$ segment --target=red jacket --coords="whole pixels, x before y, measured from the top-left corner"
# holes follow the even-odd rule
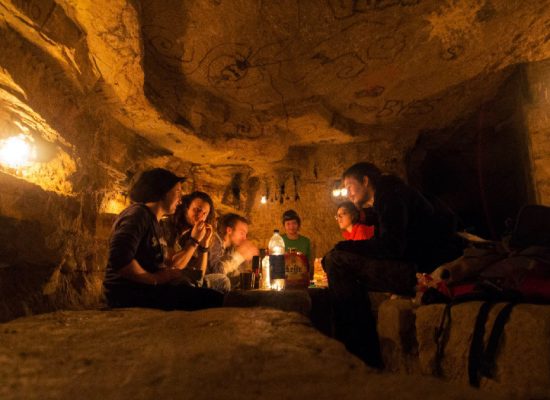
[[[367,240],[371,239],[374,235],[374,226],[369,226],[359,223],[353,225],[351,233],[346,230],[342,231],[343,237],[347,240]]]

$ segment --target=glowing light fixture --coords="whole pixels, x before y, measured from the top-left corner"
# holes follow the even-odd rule
[[[0,142],[0,163],[12,168],[19,168],[28,165],[35,156],[35,150],[27,136],[21,134],[19,135],[10,137],[1,141]]]
[[[341,201],[342,199],[343,198],[347,197],[348,192],[346,188],[342,187],[343,186],[343,182],[341,180],[337,180],[333,182],[332,187],[332,195],[334,199],[334,200]]]
[[[263,204],[266,204],[267,202],[267,196],[263,195],[265,196],[262,196],[260,201],[262,205]]]

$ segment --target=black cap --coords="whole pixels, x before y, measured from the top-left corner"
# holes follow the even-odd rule
[[[154,202],[161,200],[167,192],[168,192],[179,182],[183,182],[187,179],[184,177],[180,177],[168,170],[161,168],[156,168],[144,171],[134,179],[129,192],[129,196],[132,201],[141,203]]]

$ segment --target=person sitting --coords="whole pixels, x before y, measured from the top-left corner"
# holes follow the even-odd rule
[[[342,234],[345,240],[370,240],[374,235],[374,226],[369,226],[359,222],[360,216],[360,212],[351,201],[346,201],[338,204],[337,212],[335,217],[339,226],[342,231]]]
[[[344,172],[343,177],[348,196],[356,205],[372,203],[372,214],[376,219],[375,236],[369,240],[339,242],[323,259],[323,265],[327,273],[333,311],[333,321],[335,336],[344,343],[349,350],[374,368],[382,365],[375,321],[370,308],[370,300],[367,291],[391,292],[404,295],[413,295],[416,282],[416,267],[423,271],[432,270],[438,265],[456,257],[457,251],[453,253],[447,245],[454,237],[453,225],[440,216],[429,201],[416,190],[408,186],[398,176],[383,174],[374,164],[362,162],[352,166]]]
[[[215,213],[213,201],[209,195],[203,192],[196,191],[182,197],[181,202],[177,207],[174,215],[164,225],[169,234],[168,246],[178,253],[182,254],[179,259],[183,259],[183,254],[188,255],[190,256],[187,266],[183,271],[187,282],[195,286],[205,286],[224,293],[228,292],[231,287],[229,279],[225,274],[217,273],[211,273],[207,270],[209,253],[209,248],[214,231],[212,227]],[[198,226],[202,223],[206,223],[207,234],[198,247],[188,246],[193,228]],[[182,252],[183,249],[191,253]]]
[[[244,271],[245,267],[243,263],[252,261],[252,257],[259,254],[259,249],[247,239],[249,221],[238,214],[230,213],[223,216],[219,220],[217,234],[214,234],[209,254],[207,273],[226,274],[231,281],[231,287],[236,287],[239,281],[240,272]]]
[[[299,234],[299,232],[301,225],[301,219],[297,212],[291,209],[284,212],[282,216],[282,222],[285,230],[285,234],[281,235],[285,244],[286,251],[292,248],[304,254],[308,260],[309,266],[312,266],[311,253],[311,243],[309,238]]]
[[[104,283],[104,292],[108,305],[112,307],[144,307],[171,310],[175,309],[192,310],[213,307],[221,307],[223,302],[223,294],[210,289],[193,287],[176,283],[181,280],[182,270],[187,264],[174,255],[174,261],[165,258],[166,243],[159,222],[161,218],[174,213],[181,197],[181,183],[186,178],[180,177],[165,169],[156,168],[142,172],[134,181],[129,192],[129,197],[133,203],[120,214],[114,223],[109,243],[109,254]],[[189,246],[198,247],[208,233],[204,223],[193,228]]]

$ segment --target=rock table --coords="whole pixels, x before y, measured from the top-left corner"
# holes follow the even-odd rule
[[[284,311],[292,311],[300,313],[309,317],[312,307],[312,302],[307,290],[286,289],[281,291],[271,290],[237,290],[229,292],[224,299],[224,307],[265,307],[277,309]]]
[[[293,311],[304,315],[310,317],[312,323],[318,330],[327,335],[331,335],[330,310],[330,306],[327,288],[319,287],[304,289],[286,289],[281,291],[267,290],[239,290],[233,291],[227,294],[224,301],[224,307],[262,307],[278,309],[284,311]]]

